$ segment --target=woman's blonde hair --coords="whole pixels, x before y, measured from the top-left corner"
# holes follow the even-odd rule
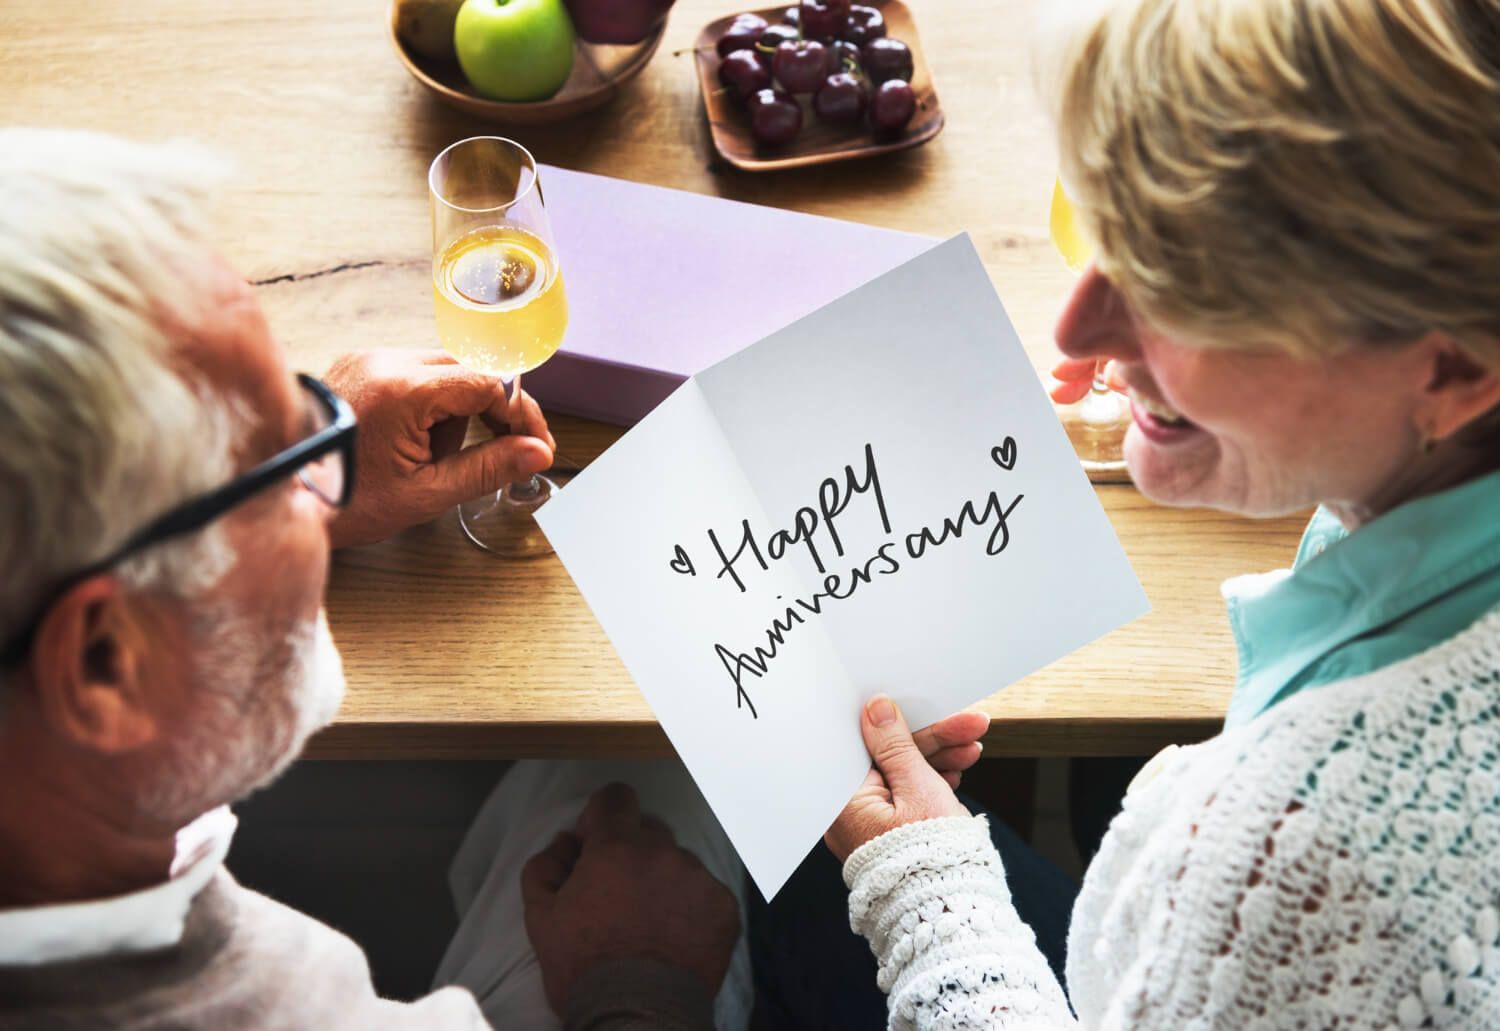
[[[1435,329],[1448,334],[1489,365],[1500,365],[1500,0],[1095,0],[1053,36],[1042,83],[1058,127],[1063,179],[1098,250],[1100,267],[1145,318],[1234,346],[1277,346],[1301,354],[1329,353],[1355,342],[1403,341]]]

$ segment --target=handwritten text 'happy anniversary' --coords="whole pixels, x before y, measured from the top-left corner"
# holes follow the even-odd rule
[[[847,464],[841,476],[829,476],[819,485],[816,504],[798,508],[789,528],[776,530],[762,541],[757,539],[747,518],[742,520],[737,530],[723,536],[711,528],[705,532],[720,565],[714,580],[729,579],[741,593],[747,591],[744,573],[756,566],[763,572],[800,545],[823,578],[820,590],[792,600],[764,631],[765,643],[739,653],[720,643],[714,649],[735,687],[737,708],[745,708],[758,720],[758,712],[744,685],[745,676],[764,677],[794,628],[823,613],[825,603],[844,600],[878,576],[895,575],[906,562],[918,561],[935,549],[975,528],[991,527],[984,554],[992,556],[1002,553],[1011,541],[1008,520],[1024,496],[1018,494],[1003,505],[997,491],[991,491],[982,502],[966,501],[955,516],[944,519],[940,525],[894,537],[872,447],[866,443],[862,472]],[[864,495],[874,502],[886,539],[866,561],[843,574],[828,572],[829,560],[845,557],[845,545],[837,523],[853,500]],[[1004,471],[1015,467],[1016,442],[1009,436],[991,451],[991,460]],[[677,544],[669,567],[680,575],[697,577],[697,568],[686,550]]]

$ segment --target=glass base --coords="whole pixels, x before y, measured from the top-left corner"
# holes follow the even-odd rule
[[[485,495],[458,505],[460,522],[467,537],[480,548],[502,557],[514,559],[534,558],[553,554],[554,550],[533,515],[549,499],[556,488],[552,481],[542,476],[535,476],[530,481],[509,485],[497,493]]]
[[[1126,478],[1123,450],[1123,441],[1130,422],[1129,406],[1117,392],[1093,390],[1080,403],[1059,410],[1059,415],[1069,439],[1082,463],[1092,476],[1097,473],[1118,474],[1121,479]]]

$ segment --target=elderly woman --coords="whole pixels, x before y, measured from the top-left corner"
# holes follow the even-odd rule
[[[1138,488],[1156,501],[1272,517],[1319,505],[1291,569],[1235,579],[1224,585],[1241,664],[1224,733],[1159,757],[1134,781],[1071,913],[1065,991],[1018,920],[1003,862],[983,824],[914,751],[900,715],[882,698],[870,703],[863,729],[878,768],[827,836],[849,886],[851,923],[874,950],[893,1028],[1067,1027],[1228,1028],[1500,1027],[1500,4],[1495,0],[1111,0],[1068,26],[1054,82],[1063,174],[1098,251],[1057,327],[1065,378],[1109,359],[1133,404],[1125,455]]]

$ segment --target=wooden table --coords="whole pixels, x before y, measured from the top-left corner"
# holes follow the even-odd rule
[[[44,0],[0,1],[0,122],[97,128],[149,139],[189,136],[230,157],[238,169],[222,195],[223,247],[259,289],[275,329],[302,367],[320,371],[338,351],[373,345],[432,345],[426,164],[448,142],[492,128],[438,106],[398,65],[386,38],[384,9],[377,0],[264,0],[232,5],[169,0],[99,5],[66,15]],[[724,0],[680,0],[661,51],[635,85],[608,108],[556,127],[513,130],[545,163],[938,236],[969,230],[1038,368],[1051,361],[1051,324],[1071,279],[1047,241],[1045,215],[1055,164],[1049,133],[1031,92],[1025,45],[1034,4],[972,0],[912,2],[949,124],[935,142],[906,154],[800,172],[754,175],[720,165],[711,150],[689,55],[674,56],[706,21],[736,9]],[[312,742],[312,755],[344,757],[444,757],[661,754],[670,746],[567,574],[556,560],[502,563],[465,544],[451,516],[383,544],[338,555],[328,601],[351,684],[339,721]],[[1215,731],[1235,672],[1233,651],[1216,586],[1225,576],[1289,562],[1302,521],[1251,522],[1218,514],[1157,509],[1128,486],[1107,486],[1099,493],[1154,606],[1153,613],[986,700],[994,719],[986,754],[1138,754]],[[552,423],[564,452],[589,459],[619,435],[615,428],[559,417]],[[1087,583],[1057,585],[1088,605]]]

